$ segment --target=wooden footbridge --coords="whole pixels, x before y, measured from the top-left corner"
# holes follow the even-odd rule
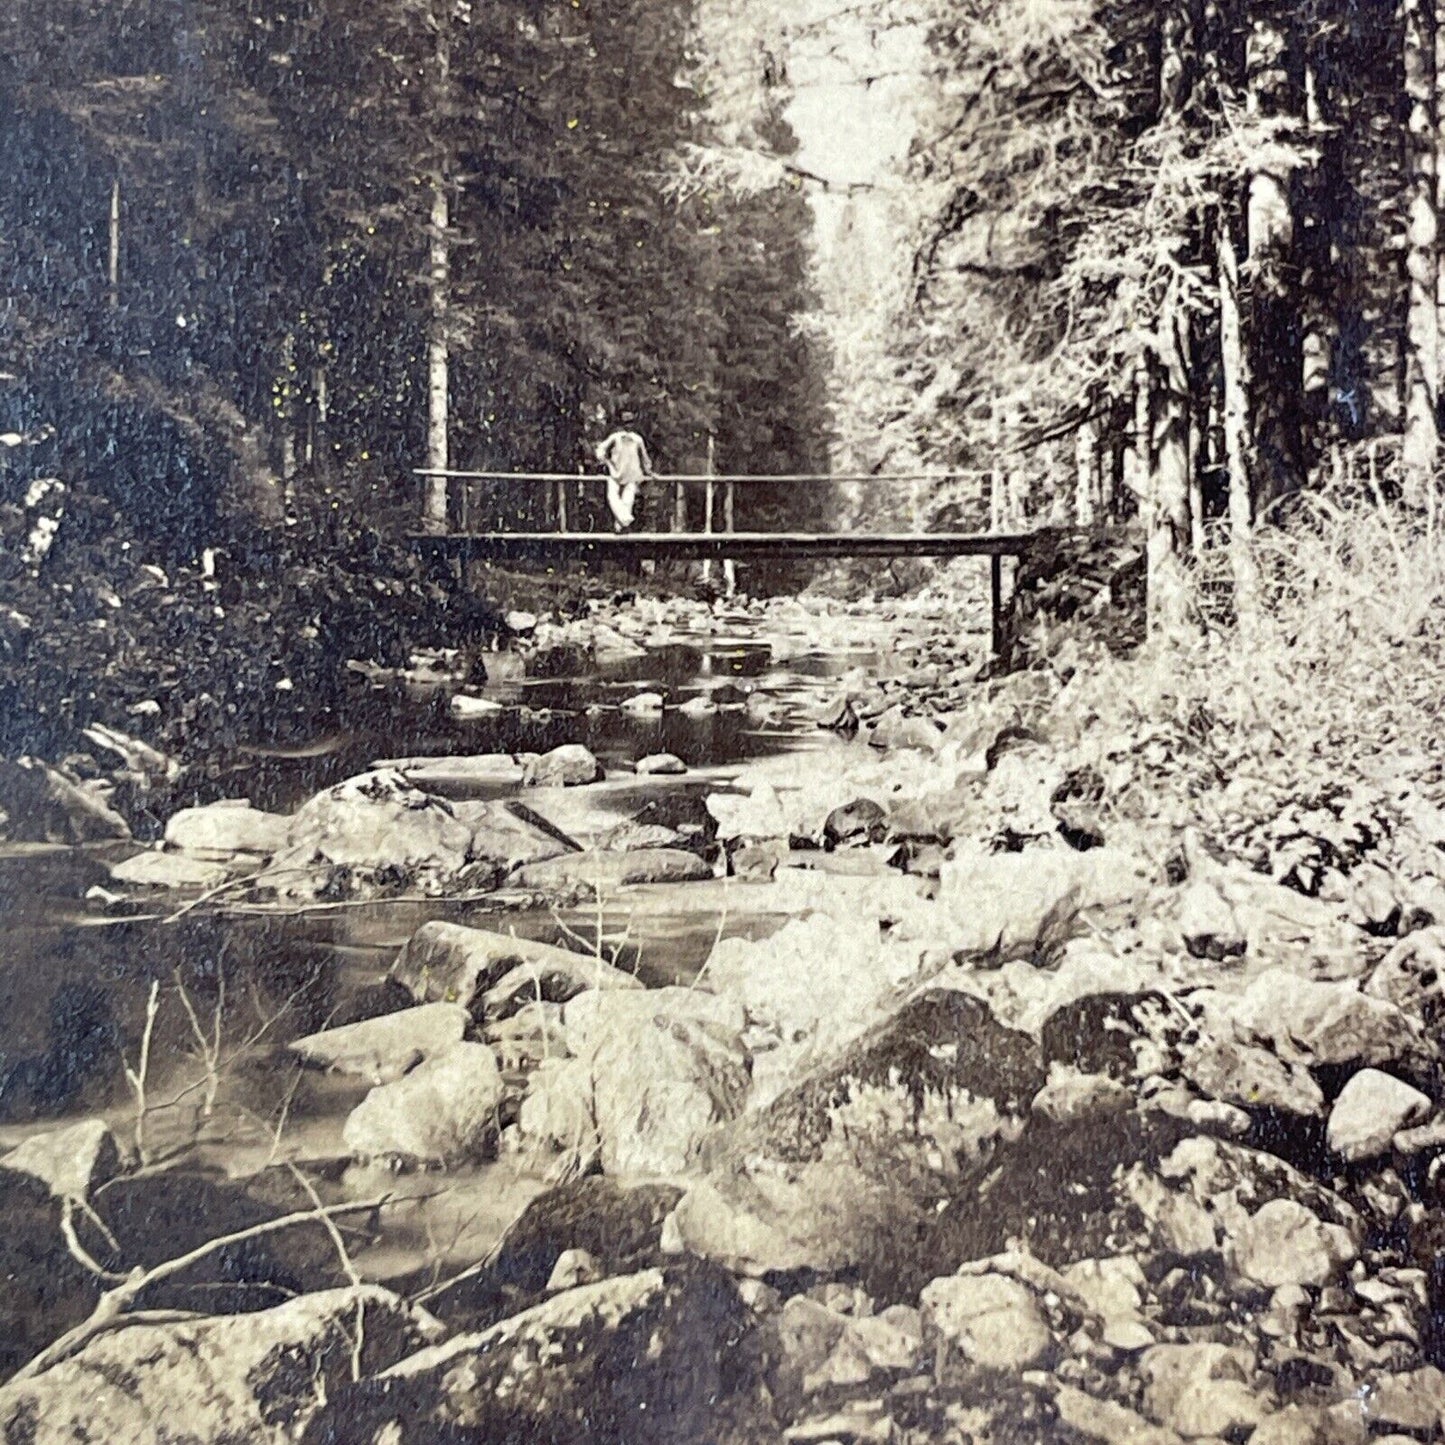
[[[1037,537],[1031,531],[825,532],[739,530],[734,526],[738,488],[938,483],[982,474],[953,471],[893,474],[657,475],[644,482],[645,518],[665,510],[669,530],[614,530],[573,525],[575,521],[606,515],[596,502],[604,492],[605,474],[496,472],[420,469],[417,473],[434,497],[438,480],[445,490],[446,527],[423,527],[410,539],[419,550],[455,558],[522,562],[551,567],[584,562],[695,561],[723,563],[731,586],[733,562],[854,557],[903,558],[986,556],[989,560],[993,652],[1002,650],[1003,558],[1020,556]],[[536,520],[500,527],[497,487],[521,485],[537,488]],[[690,526],[689,489],[703,492],[702,529]]]

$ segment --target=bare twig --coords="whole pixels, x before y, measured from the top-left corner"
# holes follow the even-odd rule
[[[123,1283],[127,1276],[107,1270],[94,1259],[81,1243],[75,1230],[73,1212],[76,1201],[68,1196],[63,1202],[60,1224],[62,1236],[72,1257],[86,1269],[101,1279],[114,1283]]]
[[[146,1147],[147,1086],[150,1052],[156,1019],[159,1009],[159,981],[153,979],[147,1001],[146,1018],[141,1041],[138,1063],[135,1068],[122,1056],[122,1062],[126,1080],[136,1101],[134,1139],[137,1158],[142,1164],[149,1163]]]
[[[359,1290],[363,1285],[363,1281],[354,1264],[341,1234],[333,1219],[327,1214],[323,1203],[310,1180],[292,1163],[288,1163],[288,1168],[314,1205],[319,1219],[332,1240],[343,1269],[353,1286]],[[358,1298],[356,1329],[351,1339],[352,1349],[351,1366],[353,1382],[360,1380],[362,1372],[362,1356],[364,1348],[364,1310],[362,1301]]]
[[[141,1316],[126,1316],[126,1307],[150,1287],[182,1273],[217,1251],[243,1242],[318,1220],[324,1222],[333,1216],[378,1210],[392,1201],[389,1194],[368,1200],[296,1212],[210,1240],[185,1254],[146,1269],[136,1267],[116,1287],[103,1293],[91,1316],[53,1342],[16,1372],[12,1380],[31,1379],[76,1353],[96,1336],[140,1320]],[[93,1266],[104,1277],[113,1277]]]

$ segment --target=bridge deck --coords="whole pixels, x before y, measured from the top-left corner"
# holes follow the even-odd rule
[[[779,559],[862,556],[909,557],[1011,556],[1025,552],[1033,537],[1026,533],[806,533],[800,532],[628,533],[536,531],[484,533],[480,532],[416,533],[411,539],[419,548],[468,557],[518,559],[538,562],[573,559],[629,561],[651,558],[659,560]]]

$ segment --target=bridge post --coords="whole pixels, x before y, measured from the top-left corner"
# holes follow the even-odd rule
[[[713,519],[715,484],[712,479],[715,473],[715,437],[709,434],[707,446],[705,474],[708,479],[705,485],[704,534],[713,533]],[[710,558],[704,560],[702,566],[702,576],[704,583],[711,580],[712,563]]]
[[[564,534],[568,529],[568,514],[567,491],[568,483],[564,480],[559,480],[556,484],[557,522],[557,531]]]
[[[1002,555],[996,552],[990,555],[990,605],[991,627],[991,654],[994,659],[1001,658],[1004,646],[1003,620]]]
[[[724,483],[723,514],[723,530],[729,534],[735,532],[734,491],[734,483],[730,480]],[[731,556],[723,560],[723,569],[726,595],[730,597],[734,595],[736,590],[736,562]]]

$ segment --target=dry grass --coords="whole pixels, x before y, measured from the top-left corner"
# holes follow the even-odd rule
[[[1303,499],[1288,522],[1258,532],[1250,552],[1261,583],[1258,613],[1239,627],[1228,613],[1228,553],[1213,550],[1196,575],[1198,631],[1123,660],[1099,652],[1083,662],[1056,705],[1132,771],[1124,811],[1173,826],[1191,822],[1235,839],[1289,807],[1354,808],[1362,797],[1387,810],[1413,796],[1436,797],[1445,749],[1439,717],[1445,692],[1445,531],[1431,517],[1409,514],[1373,493],[1324,494]]]

